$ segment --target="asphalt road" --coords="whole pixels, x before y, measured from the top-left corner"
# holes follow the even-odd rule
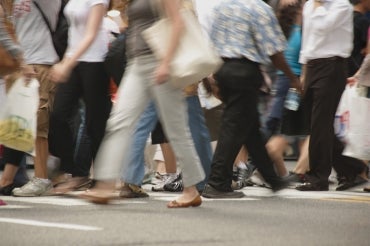
[[[245,245],[343,245],[370,246],[370,193],[365,193],[359,188],[346,192],[336,192],[333,185],[329,192],[300,192],[293,189],[286,189],[274,195],[269,189],[258,187],[247,187],[242,190],[247,196],[241,199],[221,200],[204,199],[202,206],[197,208],[177,209],[167,209],[165,204],[178,194],[170,193],[150,193],[150,198],[119,200],[110,205],[93,205],[77,198],[63,197],[44,197],[30,198],[0,197],[7,202],[8,206],[0,206],[0,245],[38,245],[180,245],[228,245],[232,246]]]

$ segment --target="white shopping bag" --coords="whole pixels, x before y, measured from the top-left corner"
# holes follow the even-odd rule
[[[32,79],[29,83],[25,84],[24,78],[19,78],[10,89],[5,101],[0,108],[0,143],[10,148],[26,152],[34,155],[37,119],[37,113],[39,102],[39,83],[36,79]]]
[[[345,144],[345,148],[343,152],[343,155],[352,157],[363,160],[370,160],[370,99],[363,96],[362,93],[363,88],[356,86],[358,85],[350,86],[348,84],[342,96],[338,109],[337,114],[339,121],[336,121],[336,132]]]
[[[198,95],[200,102],[202,108],[211,109],[216,107],[222,104],[222,101],[217,98],[212,94],[209,93],[205,88],[203,84],[203,82],[202,82],[198,84],[198,90],[197,88]]]

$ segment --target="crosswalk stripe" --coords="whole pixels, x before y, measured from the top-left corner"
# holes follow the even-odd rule
[[[287,189],[274,193],[269,189],[258,187],[247,187],[241,190],[245,194],[245,198],[225,199],[212,199],[202,198],[204,202],[215,201],[254,201],[269,197],[275,197],[275,196],[286,199],[307,199],[328,200],[360,202],[370,202],[370,194],[357,191],[344,191],[339,192],[334,190],[318,192],[303,192],[292,189]],[[20,202],[32,204],[45,204],[61,206],[86,206],[92,204],[82,199],[76,199],[76,197],[79,193],[77,192],[70,197],[55,196],[33,197],[14,197],[4,196],[0,198],[7,202],[8,206],[1,206],[0,209],[11,206],[10,202]],[[114,200],[111,204],[146,204],[152,200],[167,201],[173,200],[180,195],[180,193],[158,192],[146,191],[149,195],[149,199],[122,199]]]
[[[89,231],[96,231],[103,230],[103,228],[90,226],[79,225],[73,224],[55,223],[45,222],[34,220],[17,219],[11,218],[1,218],[0,216],[0,222],[5,223],[9,223],[27,225],[42,227],[48,227],[66,229],[76,230]]]

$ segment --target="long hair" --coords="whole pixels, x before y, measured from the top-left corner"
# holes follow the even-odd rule
[[[293,3],[282,7],[279,7],[277,12],[277,16],[279,23],[286,38],[289,38],[290,33],[292,29],[292,27],[295,22],[298,15],[301,10],[302,12],[302,5],[304,0],[298,0]]]

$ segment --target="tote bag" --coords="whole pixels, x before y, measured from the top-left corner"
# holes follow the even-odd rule
[[[219,55],[217,53],[208,37],[204,33],[195,15],[189,10],[185,9],[181,9],[180,12],[185,25],[185,29],[182,34],[179,44],[170,65],[171,66],[170,79],[174,86],[182,88],[199,81],[218,70],[223,62]],[[166,16],[162,15],[161,19],[154,23],[153,25],[142,32],[143,37],[156,56],[160,59],[164,56],[170,40],[172,25],[170,20]]]
[[[33,79],[28,83],[26,85],[23,78],[19,78],[10,89],[5,102],[0,109],[0,143],[10,148],[32,154],[34,154],[35,141],[36,135],[37,113],[39,102],[39,82],[35,79]]]

